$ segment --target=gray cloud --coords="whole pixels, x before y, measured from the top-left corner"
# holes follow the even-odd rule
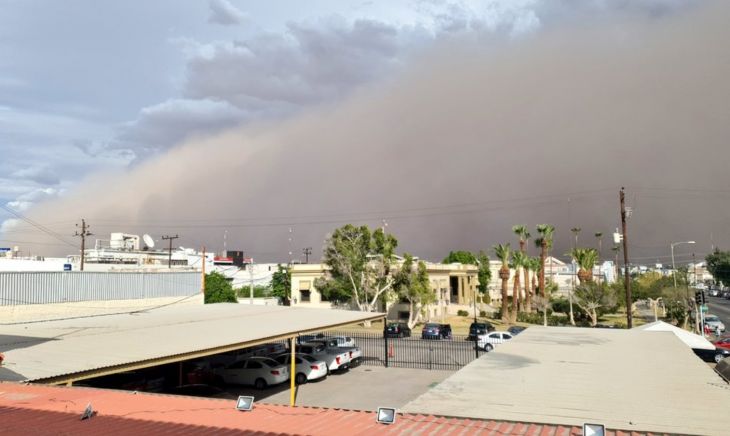
[[[487,249],[494,243],[515,240],[508,229],[514,224],[553,223],[558,227],[555,254],[563,254],[573,238],[568,229],[578,224],[589,234],[597,230],[609,234],[618,224],[618,188],[627,185],[629,203],[635,211],[630,224],[632,255],[651,263],[667,255],[669,241],[695,239],[698,255],[709,250],[711,231],[717,244],[729,246],[726,217],[730,215],[727,139],[730,135],[730,87],[726,79],[730,74],[730,30],[726,24],[730,5],[714,3],[678,14],[647,19],[619,15],[488,46],[471,38],[454,39],[404,66],[393,81],[359,90],[346,101],[317,108],[285,121],[254,124],[214,136],[194,139],[119,176],[97,175],[62,199],[38,205],[28,212],[36,220],[77,218],[80,213],[97,226],[96,231],[180,232],[182,245],[210,245],[228,228],[228,246],[241,248],[263,260],[285,260],[290,248],[319,247],[327,231],[347,221],[379,225],[384,217],[406,251],[437,260],[452,249]],[[294,228],[296,247],[287,246],[289,228]]]
[[[209,5],[210,13],[209,18],[209,22],[224,25],[234,25],[242,23],[247,18],[245,14],[234,6],[227,0],[210,0]]]
[[[13,172],[10,177],[12,177],[24,180],[29,180],[44,185],[57,185],[60,183],[60,179],[55,170],[45,165],[38,165],[19,169]]]

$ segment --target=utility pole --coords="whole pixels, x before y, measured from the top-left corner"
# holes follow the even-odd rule
[[[250,305],[254,305],[254,265],[253,258],[251,258],[251,261],[249,265],[250,279],[250,285],[249,289],[250,293]]]
[[[305,256],[305,264],[308,264],[309,256],[310,256],[312,252],[312,248],[310,247],[308,247],[303,249],[303,253]]]
[[[177,234],[173,236],[162,236],[161,240],[169,240],[169,244],[168,263],[168,268],[171,268],[171,263],[172,247],[172,243],[174,239],[178,239],[179,237]]]
[[[625,205],[625,196],[624,187],[622,187],[620,191],[620,202],[621,214],[623,241],[624,267],[625,279],[626,300],[627,316],[627,328],[631,329],[633,325],[632,312],[632,297],[631,292],[630,271],[628,257],[627,216]]]
[[[94,235],[88,230],[90,226],[86,224],[85,219],[81,219],[82,222],[80,228],[81,228],[81,232],[76,231],[74,235],[81,238],[81,252],[80,267],[80,271],[84,271],[85,257],[85,240],[87,236]],[[75,227],[80,227],[77,223]]]

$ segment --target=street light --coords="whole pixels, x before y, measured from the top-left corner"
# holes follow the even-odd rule
[[[674,248],[676,245],[685,244],[695,244],[695,241],[684,241],[682,242],[675,242],[670,244],[672,261],[672,265],[674,282],[674,287],[676,288],[677,287],[676,276],[676,269],[674,257]]]

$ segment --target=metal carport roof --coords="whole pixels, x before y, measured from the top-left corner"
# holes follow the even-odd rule
[[[181,361],[291,337],[301,333],[313,332],[385,317],[381,313],[274,306],[255,306],[222,303],[192,306],[171,306],[144,312],[79,318],[0,326],[0,349],[5,358],[0,371],[0,381],[25,381],[60,384],[113,373]]]

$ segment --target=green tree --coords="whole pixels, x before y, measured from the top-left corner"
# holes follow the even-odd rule
[[[227,280],[225,276],[217,272],[213,272],[205,275],[205,295],[204,300],[206,304],[230,302],[235,303],[237,302],[236,295],[229,280]]]
[[[545,298],[545,287],[546,283],[545,278],[545,267],[548,250],[552,248],[554,231],[555,230],[554,226],[547,224],[541,224],[537,226],[537,231],[540,236],[539,238],[535,240],[536,245],[540,248],[540,261],[541,265],[538,279],[540,292],[542,297]]]
[[[419,321],[423,314],[423,310],[429,305],[436,301],[436,297],[430,286],[430,282],[427,270],[426,265],[422,260],[415,263],[411,255],[406,253],[404,256],[405,260],[399,269],[394,275],[395,279],[394,285],[394,289],[399,297],[407,301],[409,305],[409,317],[408,324],[409,328],[413,328]]]
[[[448,255],[443,259],[442,263],[445,264],[456,263],[477,265],[477,259],[474,254],[468,251],[450,251]]]
[[[509,243],[505,244],[498,244],[493,247],[496,257],[501,261],[502,265],[499,271],[499,276],[502,281],[501,292],[502,301],[501,302],[501,317],[504,322],[508,322],[510,318],[509,314],[508,297],[508,282],[510,275],[510,270],[509,265],[511,249]]]
[[[271,284],[272,290],[271,296],[280,298],[284,305],[290,305],[291,293],[291,272],[289,268],[280,264],[272,276],[272,280]]]
[[[610,307],[616,304],[615,298],[611,288],[604,283],[599,284],[591,281],[588,281],[575,288],[575,302],[586,314],[590,318],[591,326],[595,326],[597,324],[600,309]]]
[[[362,311],[372,311],[387,291],[392,290],[394,278],[391,273],[397,241],[393,235],[385,234],[381,228],[372,233],[366,225],[358,227],[348,224],[335,230],[331,236],[327,238],[324,250],[324,263],[330,268],[328,277],[317,282],[326,297],[332,300],[346,296]]]
[[[527,241],[532,237],[525,225],[516,225],[512,227],[512,231],[518,236],[520,250],[525,256],[525,261],[527,262]],[[530,310],[527,298],[529,290],[529,270],[526,264],[523,264],[524,286],[525,300],[520,299],[519,311]]]
[[[707,265],[707,269],[713,276],[716,281],[721,283],[726,286],[730,285],[730,251],[721,251],[717,249],[712,253],[705,257]]]
[[[484,251],[480,251],[478,255],[479,264],[478,275],[478,284],[477,288],[482,298],[482,301],[484,301],[485,295],[488,300],[489,296],[488,288],[491,281],[491,274],[490,261],[487,255]]]

